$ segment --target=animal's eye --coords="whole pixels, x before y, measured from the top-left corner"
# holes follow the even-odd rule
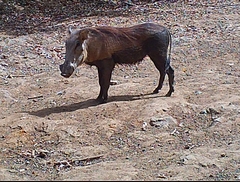
[[[77,40],[76,47],[80,47],[81,45],[82,44],[78,41]]]

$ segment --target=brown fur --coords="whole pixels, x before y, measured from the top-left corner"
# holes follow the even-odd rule
[[[143,60],[143,59],[147,54],[154,63],[160,74],[159,86],[154,91],[155,94],[161,89],[166,72],[169,77],[170,90],[166,96],[170,96],[173,91],[173,81],[174,75],[173,70],[170,65],[171,36],[169,31],[163,26],[152,23],[145,23],[130,27],[122,28],[103,26],[91,28],[87,28],[73,32],[72,31],[66,45],[66,59],[63,65],[59,65],[63,76],[68,77],[71,75],[75,68],[71,66],[77,67],[84,62],[90,65],[95,65],[98,69],[99,76],[100,92],[98,98],[101,102],[105,102],[107,99],[107,94],[110,82],[112,70],[114,69],[115,64],[134,64]],[[80,56],[81,60],[77,60]]]

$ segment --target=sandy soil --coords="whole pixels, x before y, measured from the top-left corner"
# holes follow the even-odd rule
[[[0,34],[0,101],[1,105],[0,116],[0,180],[240,180],[240,49],[239,45],[240,35],[239,13],[240,5],[238,1],[208,1],[208,3],[184,3],[178,2],[162,7],[160,2],[151,3],[132,7],[132,13],[137,9],[137,13],[130,16],[119,16],[110,18],[103,16],[94,16],[64,21],[56,31],[38,32],[33,34],[18,36],[10,36],[7,31]],[[147,56],[141,64],[132,66],[116,66],[112,78],[118,84],[110,86],[108,103],[97,105],[94,100],[97,96],[99,91],[97,72],[96,68],[84,65],[78,68],[72,77],[66,79],[60,76],[59,66],[64,60],[64,42],[67,36],[67,26],[72,25],[76,27],[87,25],[95,26],[100,25],[127,26],[147,21],[151,21],[164,25],[170,29],[173,35],[172,66],[175,70],[175,91],[171,97],[164,97],[168,90],[167,76],[162,91],[154,96],[150,94],[157,85],[159,74],[151,61]]]

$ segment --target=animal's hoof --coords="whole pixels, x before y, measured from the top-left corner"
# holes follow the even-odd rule
[[[102,104],[107,102],[107,99],[104,99],[100,97],[99,96],[96,100],[98,104]]]
[[[173,92],[169,92],[164,96],[166,97],[170,97],[172,93]]]
[[[169,97],[170,97],[174,91],[174,88],[170,89],[166,95],[164,96]]]
[[[160,90],[156,89],[151,93],[156,94],[160,92],[158,91]]]

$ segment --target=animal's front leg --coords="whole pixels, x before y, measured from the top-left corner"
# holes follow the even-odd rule
[[[108,90],[110,85],[111,75],[114,67],[114,63],[112,59],[108,59],[100,61],[99,61],[96,66],[97,66],[98,70],[99,83],[100,87],[100,92],[97,98],[98,102],[101,103],[105,103],[107,102],[108,94]]]

